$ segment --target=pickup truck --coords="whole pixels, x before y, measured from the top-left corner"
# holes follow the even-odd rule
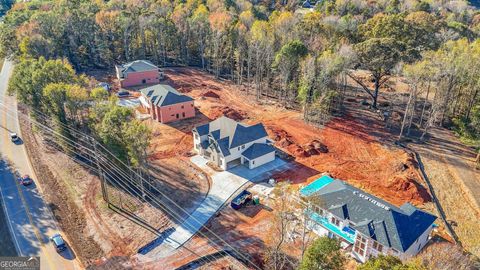
[[[232,200],[231,205],[232,208],[236,210],[238,210],[241,208],[250,201],[252,200],[252,195],[249,191],[245,190],[244,190]]]

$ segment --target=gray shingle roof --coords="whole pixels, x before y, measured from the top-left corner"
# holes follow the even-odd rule
[[[158,84],[141,89],[140,91],[145,97],[146,99],[151,101],[153,105],[160,106],[166,106],[194,100],[190,97],[180,93],[169,85],[164,85]]]
[[[201,136],[210,134],[215,141],[220,144],[219,146],[224,156],[230,155],[229,149],[231,149],[267,136],[268,135],[262,124],[258,124],[250,126],[247,126],[232,119],[223,116],[207,124],[195,127],[194,130]]]
[[[326,209],[335,215],[343,219],[347,218],[356,225],[352,227],[365,235],[369,236],[385,246],[391,247],[402,252],[406,251],[422,233],[430,227],[437,218],[433,215],[421,210],[408,203],[401,206],[397,207],[385,201],[347,184],[339,180],[335,180],[310,196],[319,196],[322,203],[322,208]]]
[[[141,72],[145,71],[158,70],[158,67],[156,66],[151,62],[147,60],[137,60],[121,65],[117,66],[117,69],[121,72],[124,77],[126,73],[134,72]]]
[[[254,143],[241,154],[247,159],[251,160],[262,156],[275,151],[274,147],[270,145],[262,143]]]

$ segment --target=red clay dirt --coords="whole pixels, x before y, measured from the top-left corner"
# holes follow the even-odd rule
[[[372,132],[381,130],[380,126],[369,127],[352,115],[332,119],[325,127],[319,128],[304,123],[301,112],[288,110],[271,102],[258,101],[248,92],[249,88],[236,87],[228,81],[221,81],[200,70],[191,68],[172,68],[164,70],[167,77],[166,82],[194,99],[197,112],[196,117],[165,125],[148,120],[153,132],[153,140],[149,153],[150,161],[158,165],[165,163],[173,165],[178,162],[184,163],[188,161],[193,145],[191,130],[196,126],[204,124],[223,115],[248,124],[263,123],[278,149],[293,157],[292,167],[288,170],[272,176],[278,180],[290,180],[293,184],[298,186],[307,184],[326,172],[355,186],[363,189],[396,205],[411,202],[418,205],[430,200],[430,196],[423,186],[414,160],[406,151],[393,146],[388,147],[379,142],[378,134]],[[208,223],[208,227],[230,244],[251,255],[253,260],[260,264],[262,260],[258,251],[265,247],[266,229],[273,213],[265,209],[247,209],[245,213],[227,208],[219,213],[220,217],[214,218]],[[145,267],[170,266],[175,268],[215,251],[203,236],[197,235],[187,243],[182,251]],[[212,269],[221,269],[223,264],[212,266]]]
[[[407,152],[396,147],[384,145],[378,141],[378,135],[373,132],[381,132],[382,126],[368,126],[360,122],[354,115],[347,115],[341,118],[333,118],[324,128],[317,128],[305,123],[300,112],[286,110],[278,106],[255,101],[253,97],[227,81],[219,81],[212,76],[197,69],[189,68],[166,69],[168,77],[168,82],[175,86],[188,90],[188,95],[194,98],[199,115],[181,131],[187,133],[186,137],[172,137],[171,139],[181,143],[175,143],[175,150],[171,148],[162,154],[167,156],[178,149],[184,149],[183,153],[193,147],[189,131],[193,127],[207,122],[223,115],[248,124],[263,122],[271,139],[275,140],[275,146],[294,157],[296,165],[294,169],[274,176],[280,180],[287,179],[297,184],[305,184],[315,179],[323,172],[327,172],[336,178],[344,180],[353,185],[372,193],[398,206],[408,201],[416,205],[430,201],[430,195],[424,187],[414,160]],[[216,94],[219,98],[204,98],[212,93]]]
[[[212,91],[208,91],[201,96],[205,97],[216,98],[220,98],[220,96],[214,92]]]

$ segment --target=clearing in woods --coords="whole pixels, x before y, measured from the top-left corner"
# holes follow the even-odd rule
[[[240,90],[229,82],[217,80],[212,76],[194,68],[165,68],[167,83],[195,99],[195,105],[198,110],[195,118],[170,125],[155,124],[153,144],[150,159],[157,160],[181,156],[187,157],[193,147],[191,130],[194,126],[206,123],[222,115],[250,124],[261,122],[265,125],[271,138],[275,140],[275,146],[293,156],[298,166],[294,169],[276,176],[279,180],[290,179],[294,184],[306,183],[316,178],[320,173],[327,172],[336,177],[368,191],[396,205],[409,201],[417,205],[430,201],[430,196],[424,187],[413,157],[398,148],[385,146],[377,141],[376,137],[369,133],[376,127],[365,127],[349,114],[341,118],[335,118],[321,130],[303,122],[301,112],[286,110],[272,103],[255,102],[246,87]]]

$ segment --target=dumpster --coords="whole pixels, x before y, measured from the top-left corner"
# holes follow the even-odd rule
[[[252,200],[252,194],[246,190],[244,190],[232,200],[231,205],[232,208],[236,210],[240,209],[240,208],[248,202]]]

